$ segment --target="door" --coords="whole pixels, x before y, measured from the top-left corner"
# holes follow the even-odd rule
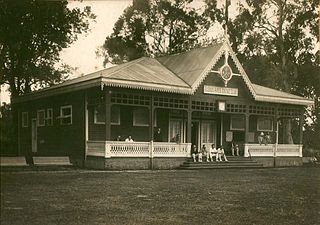
[[[31,124],[32,128],[32,152],[35,153],[37,152],[37,122],[35,118],[33,119],[32,120],[32,126]]]
[[[216,123],[213,121],[202,121],[201,126],[201,135],[200,141],[201,139],[201,145],[205,144],[207,149],[209,149],[212,143],[216,145]]]

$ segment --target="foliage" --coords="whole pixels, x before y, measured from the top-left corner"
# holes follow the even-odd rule
[[[89,27],[89,22],[95,18],[95,15],[91,13],[90,7],[85,7],[82,11],[78,8],[70,9],[67,6],[68,2],[66,0],[60,1],[47,1],[25,0],[18,1],[0,0],[0,19],[1,23],[0,30],[0,84],[9,84],[12,97],[20,95],[40,86],[50,85],[59,82],[66,77],[67,67],[57,68],[54,66],[60,59],[60,51],[68,46],[77,39],[78,35],[88,31]]]
[[[240,59],[253,82],[295,94],[310,98],[314,100],[314,107],[310,108],[306,113],[306,118],[313,123],[307,128],[312,130],[315,137],[319,135],[320,127],[320,111],[319,107],[320,93],[320,79],[319,52],[315,52],[319,30],[318,26],[319,22],[319,17],[317,13],[317,8],[320,0],[264,0],[260,1],[246,0],[246,2],[239,5],[239,13],[234,20],[229,20],[228,24],[230,39],[234,51],[237,52]],[[320,146],[320,138],[314,138],[315,142]]]
[[[207,18],[209,12],[200,12],[191,6],[193,0],[135,0],[132,5],[127,8],[115,24],[111,35],[107,37],[102,48],[103,53],[105,57],[105,63],[120,63],[138,58],[147,55],[152,56],[156,56],[164,54],[172,54],[184,51],[202,44],[206,39],[205,35],[211,23]],[[213,6],[216,5],[216,1],[212,1]]]

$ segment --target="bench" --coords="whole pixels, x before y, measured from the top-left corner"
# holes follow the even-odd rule
[[[34,158],[33,156],[33,162],[35,166],[59,166],[57,165],[66,166],[71,166],[70,160],[69,157],[66,156],[52,157],[35,156]]]
[[[25,157],[0,157],[0,164],[1,168],[3,166],[28,166],[27,162],[26,161]]]

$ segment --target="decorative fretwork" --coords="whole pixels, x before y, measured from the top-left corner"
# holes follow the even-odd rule
[[[150,105],[150,96],[139,95],[122,93],[112,93],[111,100],[112,103],[122,104],[131,105],[142,105],[147,106],[145,105]]]
[[[278,109],[278,116],[283,117],[299,117],[301,112],[302,111],[298,108],[286,108],[282,107]]]
[[[188,109],[188,100],[182,99],[171,98],[165,97],[154,97],[154,106],[166,108],[184,109]]]
[[[227,104],[226,107],[226,111],[229,112],[245,113],[246,111],[246,105],[238,104]]]
[[[250,105],[249,108],[249,113],[252,114],[273,115],[275,114],[275,108],[270,106],[264,106]]]
[[[194,110],[206,111],[210,111],[213,112],[215,110],[214,103],[212,102],[196,101],[192,101],[191,109],[192,108]]]

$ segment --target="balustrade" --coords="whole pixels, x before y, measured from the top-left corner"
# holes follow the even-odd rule
[[[302,157],[302,145],[288,144],[278,144],[277,146],[274,144],[265,145],[253,144],[245,144],[245,150],[244,155],[245,157],[254,156],[252,157],[259,156],[276,157],[285,156],[289,156]]]
[[[190,157],[191,148],[191,144],[187,143],[178,143],[156,142],[129,142],[107,141],[87,141],[87,156],[102,156],[106,158],[115,157],[147,157],[151,158],[158,157]]]

